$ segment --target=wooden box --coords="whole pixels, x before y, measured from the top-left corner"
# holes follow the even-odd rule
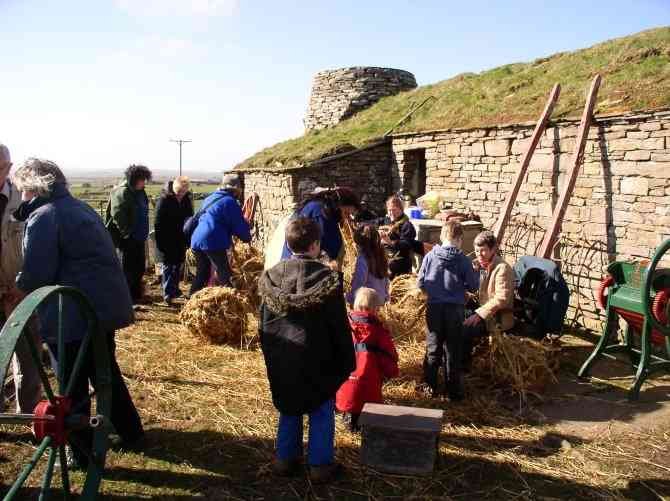
[[[426,475],[432,473],[438,452],[438,441],[443,419],[443,410],[366,403],[363,409],[359,420],[362,430],[361,457],[362,463],[380,472],[416,475]]]

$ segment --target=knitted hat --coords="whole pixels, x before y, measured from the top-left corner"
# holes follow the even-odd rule
[[[228,173],[223,175],[221,185],[222,189],[234,189],[238,190],[242,188],[241,180],[238,174],[234,173]]]

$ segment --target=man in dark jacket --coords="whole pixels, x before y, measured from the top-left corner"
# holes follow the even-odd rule
[[[173,299],[182,295],[179,286],[179,279],[189,243],[183,231],[184,221],[193,215],[193,206],[189,193],[189,179],[185,176],[179,176],[173,181],[168,182],[157,203],[154,226],[157,254],[158,259],[162,264],[162,286],[164,299],[169,306]]]
[[[286,239],[294,257],[281,262],[265,272],[259,281],[259,291],[262,298],[260,336],[274,405],[280,412],[277,440],[277,473],[286,475],[296,473],[302,459],[302,415],[309,414],[308,461],[313,482],[327,482],[339,472],[339,465],[334,462],[334,398],[337,390],[355,368],[355,359],[342,288],[342,276],[317,260],[320,253],[320,230],[317,223],[307,218],[297,218],[287,225]]]
[[[88,205],[72,196],[68,190],[65,177],[57,165],[47,160],[29,159],[15,174],[16,183],[22,192],[24,201],[15,212],[16,219],[27,222],[24,240],[24,260],[23,267],[16,280],[17,287],[24,295],[44,286],[58,285],[75,287],[85,294],[90,301],[98,317],[100,330],[94,335],[105,336],[110,365],[112,393],[111,420],[123,444],[137,443],[144,433],[139,415],[132,401],[115,358],[115,330],[128,326],[134,321],[131,299],[116,256],[111,238],[98,214]],[[54,352],[59,363],[65,363],[65,380],[68,381],[87,330],[87,323],[78,313],[74,304],[64,300],[63,310],[65,353],[58,353],[58,302],[54,300],[39,312],[40,334]],[[77,375],[72,393],[73,406],[80,408],[82,413],[90,413],[89,381],[96,388],[94,349],[85,350],[85,358]],[[74,448],[75,456],[81,464],[88,462],[86,457]]]
[[[471,262],[461,251],[463,232],[462,226],[458,222],[448,221],[443,228],[441,238],[443,245],[434,247],[424,258],[417,279],[417,286],[427,294],[426,318],[428,329],[426,340],[426,353],[424,361],[424,381],[427,386],[426,391],[433,396],[437,396],[437,381],[439,369],[446,357],[445,378],[449,398],[453,400],[461,400],[464,396],[461,365],[462,361],[465,291],[475,291],[479,285],[479,275],[475,271]]]
[[[122,265],[134,305],[143,300],[143,289],[142,280],[146,264],[145,245],[149,232],[149,202],[145,190],[146,183],[151,180],[152,175],[150,170],[142,165],[130,165],[125,172],[125,180],[113,189],[107,206],[105,223],[112,236],[115,245],[120,251],[122,255]]]
[[[412,252],[415,246],[416,231],[409,219],[403,212],[403,201],[396,195],[389,197],[386,203],[387,211],[387,216],[379,219],[375,222],[380,226],[380,232],[382,236],[382,243],[387,253],[388,257],[390,276],[391,280],[400,275],[404,274],[408,274],[412,272]]]
[[[212,265],[216,270],[219,282],[223,285],[231,287],[231,272],[227,252],[233,242],[231,237],[235,236],[247,243],[251,241],[251,235],[249,223],[244,219],[239,202],[242,185],[238,174],[225,174],[222,179],[221,187],[203,201],[198,223],[191,237],[190,243],[196,258],[196,275],[191,286],[191,295],[205,287],[210,277]]]

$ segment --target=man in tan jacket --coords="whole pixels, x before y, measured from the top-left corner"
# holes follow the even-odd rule
[[[8,148],[0,142],[0,298],[2,305],[0,312],[0,328],[11,313],[21,296],[15,284],[15,280],[22,266],[22,243],[24,227],[24,223],[14,220],[11,216],[21,203],[21,194],[9,179],[9,174],[12,164]],[[32,413],[35,406],[41,398],[41,383],[36,365],[27,347],[19,345],[12,360],[13,376],[16,393],[16,410],[20,413]],[[28,334],[33,342],[40,342],[35,329],[30,329]],[[3,406],[2,394],[0,390],[0,410]]]
[[[513,308],[514,294],[514,277],[512,268],[497,253],[498,249],[496,237],[492,231],[483,231],[475,238],[474,243],[476,258],[473,264],[482,274],[479,291],[479,299],[480,307],[464,321],[465,346],[463,351],[464,355],[464,367],[469,367],[471,359],[474,338],[486,336],[497,329],[505,331],[511,328],[514,324]]]

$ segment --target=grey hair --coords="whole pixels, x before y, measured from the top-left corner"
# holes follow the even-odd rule
[[[0,143],[0,161],[11,162],[11,158],[9,150],[5,144]]]
[[[29,158],[22,166],[18,168],[13,177],[14,182],[21,191],[35,192],[40,196],[48,196],[51,192],[54,182],[67,183],[65,176],[57,164],[51,161],[37,158]]]

